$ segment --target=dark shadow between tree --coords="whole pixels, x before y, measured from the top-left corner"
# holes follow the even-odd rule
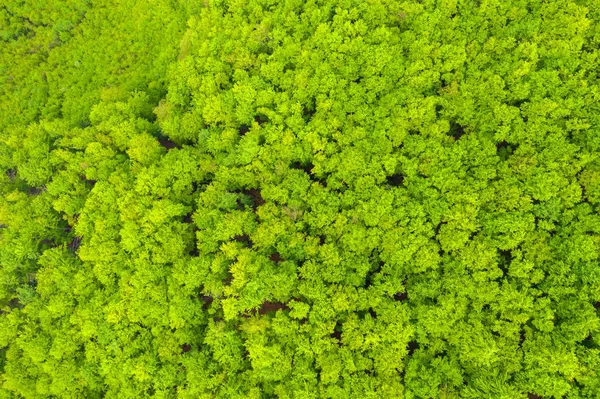
[[[203,295],[199,297],[199,298],[202,303],[202,309],[206,311],[213,302],[214,300],[214,298],[210,296],[206,295]]]
[[[340,322],[337,322],[334,328],[333,334],[332,332],[330,335],[330,337],[336,340],[337,340],[339,346],[343,345],[342,344],[342,326]]]
[[[289,308],[285,303],[279,302],[273,302],[267,301],[263,303],[262,303],[260,307],[257,312],[260,315],[265,315],[271,313],[277,312],[279,310],[289,310]]]
[[[525,330],[523,329],[520,330],[519,340],[519,344],[518,344],[521,349],[526,337]]]
[[[161,146],[167,149],[167,150],[174,149],[174,148],[181,149],[182,147],[168,138],[164,137],[162,137],[158,139],[158,140]]]
[[[393,187],[397,187],[402,185],[404,181],[404,175],[400,173],[396,173],[396,174],[386,177],[387,183]]]
[[[263,125],[269,122],[269,117],[263,114],[256,114],[254,118],[255,122],[260,125]]]
[[[399,293],[395,293],[393,297],[395,301],[406,301],[408,298],[408,293],[406,292],[403,292]]]
[[[190,344],[183,344],[181,347],[181,352],[182,354],[191,351],[192,347]]]
[[[410,341],[407,346],[409,356],[413,355],[416,350],[419,349],[420,349],[420,344],[416,341],[412,340],[414,341]]]
[[[511,262],[513,258],[512,253],[510,250],[498,250],[499,258],[498,266],[503,272],[505,276],[508,274],[509,267]]]
[[[244,136],[249,132],[250,128],[250,126],[244,124],[239,127],[238,132],[240,136]]]
[[[80,246],[83,238],[75,236],[68,245],[68,249],[73,252],[76,252],[77,250]]]
[[[269,258],[270,260],[277,264],[283,261],[283,259],[279,253],[277,252],[274,253],[269,256]]]
[[[496,144],[496,150],[497,154],[502,160],[506,161],[509,157],[509,156],[513,154],[516,148],[516,145],[510,143],[505,141],[503,141]]]
[[[249,247],[247,248],[252,248],[253,244],[249,236],[245,234],[243,235],[237,235],[233,237],[233,240],[237,242],[244,243]]]
[[[455,140],[459,140],[460,138],[466,134],[465,127],[454,121],[451,121],[450,124],[449,135],[453,137]]]

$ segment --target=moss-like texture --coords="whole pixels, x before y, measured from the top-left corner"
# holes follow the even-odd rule
[[[600,3],[596,0],[411,0],[199,0],[5,0],[0,15],[0,398],[338,398],[594,399],[600,395],[600,89],[599,85]]]

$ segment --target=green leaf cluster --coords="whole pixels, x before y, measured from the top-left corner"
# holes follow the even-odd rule
[[[599,0],[203,0],[5,1],[0,10],[0,398],[406,398],[593,399],[600,395],[600,11]]]

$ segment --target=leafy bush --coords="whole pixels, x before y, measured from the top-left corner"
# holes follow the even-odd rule
[[[598,76],[600,3],[596,0],[429,0],[415,1],[377,0],[211,0],[9,1],[0,7],[0,169],[0,398],[506,398],[597,398],[600,393],[600,91]]]

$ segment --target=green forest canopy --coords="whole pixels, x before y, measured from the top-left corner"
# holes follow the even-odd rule
[[[600,59],[600,1],[596,0],[19,0],[3,0],[0,15],[0,398],[426,398],[599,398],[600,394]]]

